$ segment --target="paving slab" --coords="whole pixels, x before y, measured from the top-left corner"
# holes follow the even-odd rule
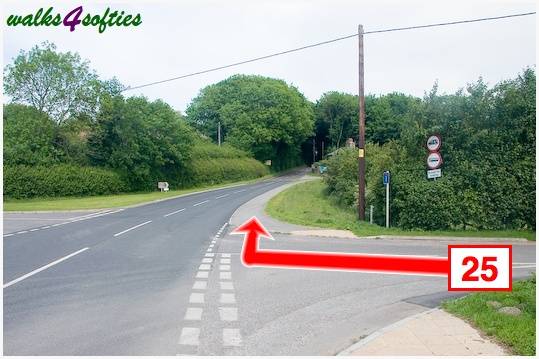
[[[435,308],[400,321],[372,334],[345,350],[339,355],[362,356],[395,355],[440,355],[471,356],[499,356],[510,355],[507,350],[482,334],[466,322],[438,308]]]

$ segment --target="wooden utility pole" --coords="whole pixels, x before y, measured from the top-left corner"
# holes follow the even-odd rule
[[[364,31],[362,25],[358,25],[358,39],[359,59],[358,63],[359,77],[359,89],[358,93],[359,103],[359,119],[358,156],[358,165],[359,169],[358,178],[358,214],[359,220],[365,220],[365,112],[364,89],[364,56],[363,35]]]

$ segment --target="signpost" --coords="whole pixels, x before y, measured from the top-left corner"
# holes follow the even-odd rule
[[[383,183],[386,189],[386,228],[389,228],[390,218],[389,198],[390,175],[390,171],[384,171],[383,174]]]
[[[441,155],[439,151],[441,147],[442,143],[441,136],[437,134],[433,134],[428,137],[426,143],[426,147],[429,152],[426,160],[427,168],[427,179],[434,179],[436,182],[436,178],[442,177],[442,172],[440,168],[443,164],[443,160]]]

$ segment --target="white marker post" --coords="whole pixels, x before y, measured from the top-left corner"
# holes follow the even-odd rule
[[[389,191],[390,183],[390,172],[388,171],[384,171],[383,174],[383,183],[386,188],[386,228],[389,228],[390,218],[389,196],[390,195]]]

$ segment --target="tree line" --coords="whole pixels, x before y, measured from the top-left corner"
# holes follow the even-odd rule
[[[250,178],[320,160],[328,164],[328,193],[344,206],[355,206],[357,198],[357,152],[342,149],[350,137],[357,143],[358,123],[358,100],[356,95],[332,91],[326,92],[313,104],[298,89],[282,80],[260,76],[236,75],[202,89],[182,114],[161,100],[151,101],[143,97],[124,97],[122,84],[116,79],[102,80],[78,54],[59,52],[53,44],[44,43],[19,54],[4,70],[4,91],[12,101],[4,107],[4,194],[13,197],[83,195],[148,190],[155,189],[156,181],[165,180],[176,188]],[[366,96],[367,182],[367,202],[375,206],[374,219],[382,224],[384,194],[380,176],[384,170],[392,172],[392,224],[405,228],[535,228],[535,70],[526,68],[518,77],[490,87],[480,80],[453,94],[440,94],[436,85],[421,98],[399,93]],[[435,181],[425,179],[426,136],[436,132],[442,135],[443,177]],[[219,129],[224,146],[217,147]],[[316,152],[313,159],[313,139]]]
[[[385,220],[385,192],[382,182],[382,173],[388,169],[391,173],[391,225],[412,229],[535,229],[536,171],[535,155],[536,106],[536,77],[534,69],[527,68],[514,79],[503,81],[490,88],[481,79],[452,94],[440,94],[436,85],[422,99],[396,94],[385,95],[373,102],[366,101],[367,158],[367,209],[373,204],[375,221],[382,225]],[[357,207],[357,154],[355,150],[340,150],[326,160],[330,172],[326,178],[331,196],[345,206]],[[335,105],[324,109],[332,116],[322,116],[317,123],[330,129],[321,137],[333,144],[341,138],[341,130],[349,136],[354,136],[355,113],[349,118],[345,115],[352,112],[352,106],[343,112]],[[426,138],[433,133],[442,135],[441,153],[443,158],[442,177],[435,181],[426,179]],[[341,106],[343,100],[331,102]],[[340,94],[341,99],[348,95]]]

